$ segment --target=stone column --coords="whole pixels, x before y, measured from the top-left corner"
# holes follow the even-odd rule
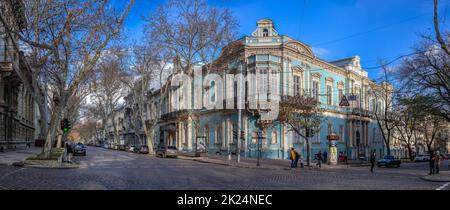
[[[193,149],[192,143],[193,141],[192,135],[193,136],[192,130],[192,126],[193,126],[192,122],[189,122],[188,125],[187,129],[188,129],[187,143],[188,149]]]

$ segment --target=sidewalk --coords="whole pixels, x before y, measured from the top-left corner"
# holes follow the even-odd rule
[[[263,158],[259,160],[259,166],[257,166],[257,158],[252,158],[240,157],[240,163],[237,163],[235,155],[231,156],[231,160],[228,160],[228,156],[218,155],[209,155],[206,157],[194,157],[190,155],[185,154],[177,156],[181,159],[190,160],[204,163],[208,163],[229,166],[244,168],[259,169],[284,170],[291,170],[290,165],[292,161],[285,159],[265,159]],[[347,167],[347,165],[339,165],[333,166],[325,164],[322,164],[322,169],[331,169],[338,168]],[[319,169],[315,166],[316,162],[315,164],[314,160],[308,168],[305,164],[304,168],[309,169]],[[300,164],[297,166],[300,167]]]
[[[435,182],[450,182],[450,171],[444,169],[443,171],[442,168],[439,174],[423,176],[421,177],[420,178],[426,181]]]
[[[12,165],[13,163],[20,162],[24,161],[27,157],[34,156],[38,154],[42,151],[42,148],[33,146],[29,148],[23,147],[15,149],[10,149],[3,151],[5,152],[0,152],[0,165]]]

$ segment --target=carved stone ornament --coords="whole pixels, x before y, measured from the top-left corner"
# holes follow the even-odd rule
[[[303,73],[304,72],[304,68],[300,66],[293,66],[292,69],[295,73],[296,72]]]
[[[323,76],[319,73],[312,73],[311,76],[316,78],[320,78]]]
[[[314,55],[311,49],[310,49],[305,45],[300,42],[296,41],[290,41],[286,43],[285,46],[286,47],[293,49],[295,51],[300,54],[304,54],[308,55],[312,57],[314,57]]]

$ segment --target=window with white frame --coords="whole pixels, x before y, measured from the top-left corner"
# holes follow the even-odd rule
[[[301,77],[297,75],[294,75],[294,83],[293,87],[294,95],[300,95],[301,93]]]
[[[221,144],[222,142],[222,126],[220,125],[219,124],[216,128],[215,132],[215,136],[216,140],[215,143],[217,144]]]
[[[338,97],[339,102],[342,100],[343,96],[343,90],[344,89],[340,88],[338,90],[338,95],[339,99]]]
[[[272,133],[271,140],[272,145],[273,144],[277,144],[278,142],[277,136],[277,132],[275,131],[273,131]]]
[[[312,88],[313,97],[317,100],[319,100],[319,82],[317,81],[313,81],[313,90]]]
[[[332,87],[331,85],[327,85],[327,105],[332,105]]]

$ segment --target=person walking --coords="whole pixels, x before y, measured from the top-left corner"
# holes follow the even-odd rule
[[[434,157],[435,161],[434,159],[435,163],[434,163],[435,165],[435,174],[439,174],[440,167],[441,157],[439,151],[436,151],[436,153]]]
[[[376,157],[375,152],[372,152],[371,157],[370,155],[371,169],[371,173],[373,173],[373,170],[375,165]]]
[[[72,158],[73,152],[71,144],[70,145],[67,141],[66,143],[66,147],[67,157],[67,161],[68,163],[72,163]]]
[[[290,154],[291,164],[291,169],[295,168],[296,152],[294,148],[291,148]]]
[[[327,157],[328,159],[328,154],[326,150],[324,150],[323,155],[323,163],[325,163],[326,164],[328,160]]]
[[[321,167],[321,162],[323,158],[322,156],[322,152],[320,150],[318,154],[317,152],[317,161],[318,161],[316,165],[317,167],[318,165],[320,169]]]
[[[295,161],[294,165],[295,163],[295,168],[299,167],[298,166],[298,161],[300,157],[299,153],[294,149],[295,153]]]
[[[435,165],[434,154],[431,150],[430,154],[429,167],[430,170],[429,175],[433,175],[435,171]]]

